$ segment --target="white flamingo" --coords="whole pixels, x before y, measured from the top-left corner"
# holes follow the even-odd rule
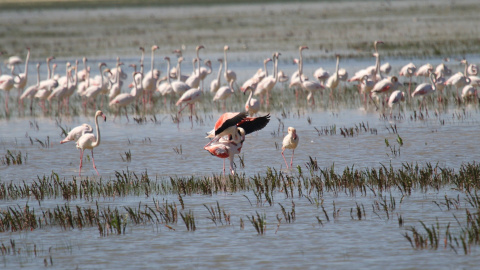
[[[98,176],[99,174],[94,161],[93,149],[99,146],[101,141],[100,132],[98,122],[98,117],[103,117],[104,121],[106,121],[106,117],[103,113],[102,111],[98,110],[95,115],[96,136],[96,138],[94,134],[90,133],[85,133],[78,139],[76,143],[76,147],[80,150],[80,157],[79,176],[81,176],[81,171],[83,162],[83,158],[84,150],[87,149],[91,149],[93,167],[97,173]]]

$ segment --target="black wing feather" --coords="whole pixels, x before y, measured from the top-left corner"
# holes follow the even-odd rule
[[[267,114],[267,115],[260,117],[258,117],[252,120],[249,120],[245,121],[238,126],[242,128],[246,131],[245,132],[246,135],[251,133],[262,129],[269,123],[270,119],[270,114]]]
[[[235,116],[225,121],[222,126],[221,126],[216,130],[215,131],[215,136],[219,135],[222,132],[229,127],[237,125],[240,122],[247,117],[248,113],[249,112],[240,112]]]

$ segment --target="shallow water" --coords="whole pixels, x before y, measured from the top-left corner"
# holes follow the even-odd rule
[[[8,245],[13,238],[21,254],[1,256],[0,263],[4,268],[16,269],[20,267],[36,269],[46,263],[58,268],[123,268],[136,269],[159,268],[183,269],[188,268],[209,269],[213,268],[254,269],[264,268],[407,269],[471,269],[479,266],[478,248],[473,245],[470,256],[441,247],[437,250],[413,250],[403,235],[409,226],[421,227],[419,220],[430,226],[438,221],[443,231],[448,223],[457,228],[454,216],[464,221],[466,203],[462,192],[446,188],[439,191],[415,192],[401,201],[402,193],[391,191],[398,205],[389,218],[382,212],[376,215],[371,207],[378,198],[369,192],[366,196],[326,193],[323,198],[325,208],[331,219],[328,223],[322,210],[303,197],[294,196],[296,219],[294,223],[278,223],[277,216],[282,217],[279,202],[289,211],[293,201],[277,191],[273,207],[266,204],[256,205],[253,192],[222,193],[210,196],[196,195],[183,197],[187,209],[195,213],[197,231],[188,232],[181,220],[170,229],[163,224],[139,225],[128,224],[126,234],[100,237],[97,228],[64,230],[57,226],[32,231],[0,233],[0,244]],[[295,152],[294,164],[305,170],[311,156],[322,169],[333,166],[338,173],[347,167],[362,168],[379,168],[383,165],[398,168],[404,163],[433,164],[458,170],[462,164],[479,160],[480,150],[477,141],[480,117],[477,104],[446,107],[435,114],[434,105],[430,104],[430,116],[423,119],[413,117],[416,105],[403,105],[402,118],[386,119],[371,108],[365,110],[356,96],[346,107],[329,107],[320,101],[315,108],[294,105],[294,95],[281,87],[274,90],[276,105],[270,111],[272,120],[266,128],[247,137],[242,152],[245,168],[236,157],[237,172],[248,176],[263,175],[268,167],[294,174],[286,170],[280,149],[287,127],[295,126],[301,141]],[[186,111],[178,124],[171,120],[176,110],[159,108],[146,116],[147,122],[138,125],[130,114],[130,123],[124,117],[113,120],[113,112],[106,108],[107,122],[100,122],[102,142],[94,151],[96,164],[103,180],[113,179],[116,172],[129,170],[138,174],[147,171],[150,177],[166,179],[171,176],[209,176],[222,173],[222,160],[212,156],[202,148],[209,141],[204,138],[222,112],[220,105],[213,105],[206,101],[198,108],[198,118],[190,124]],[[37,109],[35,117],[19,116],[14,112],[11,118],[0,118],[0,159],[9,151],[20,151],[25,158],[23,165],[0,165],[0,182],[31,182],[54,172],[68,182],[78,175],[79,153],[73,142],[61,145],[61,126],[68,129],[84,123],[94,124],[91,109],[85,117],[79,110],[74,116],[45,116]],[[0,208],[29,206],[39,211],[67,204],[93,207],[96,203],[79,199],[68,202],[60,199],[41,201],[23,199],[12,201],[0,201]],[[142,196],[121,198],[97,198],[99,206],[124,207],[138,207],[139,203],[152,205],[152,198],[178,203],[178,196]],[[243,81],[262,65],[248,58],[241,62],[242,54],[232,54],[232,66]],[[204,205],[213,206],[218,202],[232,216],[230,225],[214,226]],[[257,212],[267,216],[267,233],[260,237],[247,219]],[[374,64],[374,59],[342,60],[341,64],[351,74],[359,68]],[[433,201],[443,202],[445,195],[453,199],[459,194],[462,203],[459,209],[452,210],[440,209]],[[98,178],[92,166],[90,151],[86,153],[81,177]],[[297,53],[289,52],[282,54],[281,68],[289,74],[296,68],[290,61]],[[350,218],[350,209],[355,209],[356,203],[365,205],[367,217],[361,221]],[[332,71],[335,65],[334,61],[306,62],[305,69],[311,73],[320,65]],[[240,111],[246,96],[238,95],[235,102],[227,103],[231,111]],[[339,128],[354,128],[363,125],[368,128],[345,138]],[[394,73],[411,59],[392,59]],[[443,59],[415,59],[416,64],[427,62],[438,65]],[[332,135],[320,134],[316,131],[330,130],[333,125],[336,133]],[[405,219],[405,227],[399,227],[397,220],[400,214]],[[208,53],[207,58],[215,59],[222,54]],[[335,207],[341,214],[334,220],[332,214]],[[124,161],[126,152],[131,152],[131,162]],[[467,58],[477,63],[480,56],[472,55]],[[137,58],[122,59],[127,65]],[[108,66],[114,66],[113,59],[107,59]],[[461,70],[460,66],[452,64],[454,71]],[[160,69],[165,70],[165,63],[160,61]],[[37,255],[32,254],[33,244],[37,249]],[[46,142],[48,137],[47,148],[37,141]],[[323,220],[323,226],[316,220],[317,216]],[[192,70],[187,64],[184,74]],[[269,57],[270,52],[257,57]],[[41,76],[46,77],[44,65]],[[396,141],[400,136],[403,146]],[[29,82],[36,81],[33,74]],[[58,61],[61,68],[65,61]],[[292,153],[286,150],[286,158]],[[31,62],[30,75],[34,68]],[[391,147],[386,146],[387,139]]]

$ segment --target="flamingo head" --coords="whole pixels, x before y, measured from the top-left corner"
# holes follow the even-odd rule
[[[104,120],[106,123],[106,115],[100,110],[98,110],[95,115],[95,119],[96,118],[99,116],[101,116]]]
[[[264,64],[268,63],[269,62],[273,60],[270,58],[268,58],[264,60]]]
[[[223,59],[221,58],[217,59],[218,62],[223,63]]]
[[[229,46],[227,45],[224,46],[224,51],[225,51],[229,50]]]
[[[139,51],[140,49],[143,53],[145,50],[143,47],[139,47]]]
[[[200,45],[196,47],[196,51],[200,51],[198,50],[203,49],[205,48],[204,45]]]
[[[309,49],[308,46],[300,46],[299,49],[300,52],[304,50],[305,49]]]
[[[208,59],[206,59],[204,62],[206,66],[210,67],[210,69],[212,64],[211,61]]]
[[[291,134],[292,134],[292,138],[295,140],[297,138],[296,129],[293,127],[289,127],[288,129],[288,133]]]
[[[154,51],[160,48],[159,47],[158,45],[153,45],[152,47],[152,51]]]
[[[391,78],[391,82],[394,83],[398,82],[398,78],[396,76],[392,76]]]

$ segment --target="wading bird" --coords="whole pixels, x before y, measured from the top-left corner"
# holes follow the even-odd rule
[[[72,141],[76,141],[85,133],[92,133],[93,131],[92,127],[88,124],[85,123],[72,129],[67,135],[60,143],[61,144],[63,144]]]
[[[98,117],[103,117],[104,121],[106,121],[106,117],[103,113],[102,111],[98,110],[95,115],[96,134],[96,138],[93,133],[84,133],[77,141],[76,146],[80,151],[80,159],[79,172],[79,176],[81,176],[81,171],[83,162],[83,158],[84,150],[87,149],[91,149],[93,167],[97,173],[98,176],[99,174],[94,161],[93,149],[98,146],[100,145],[101,140],[98,122]]]
[[[288,164],[284,155],[285,148],[286,149],[292,149],[292,155],[290,165],[291,168],[293,163],[294,150],[295,150],[297,146],[299,141],[299,137],[296,133],[296,129],[292,127],[288,127],[288,134],[284,137],[282,145],[282,151],[281,153],[286,165],[287,169],[289,168]]]

